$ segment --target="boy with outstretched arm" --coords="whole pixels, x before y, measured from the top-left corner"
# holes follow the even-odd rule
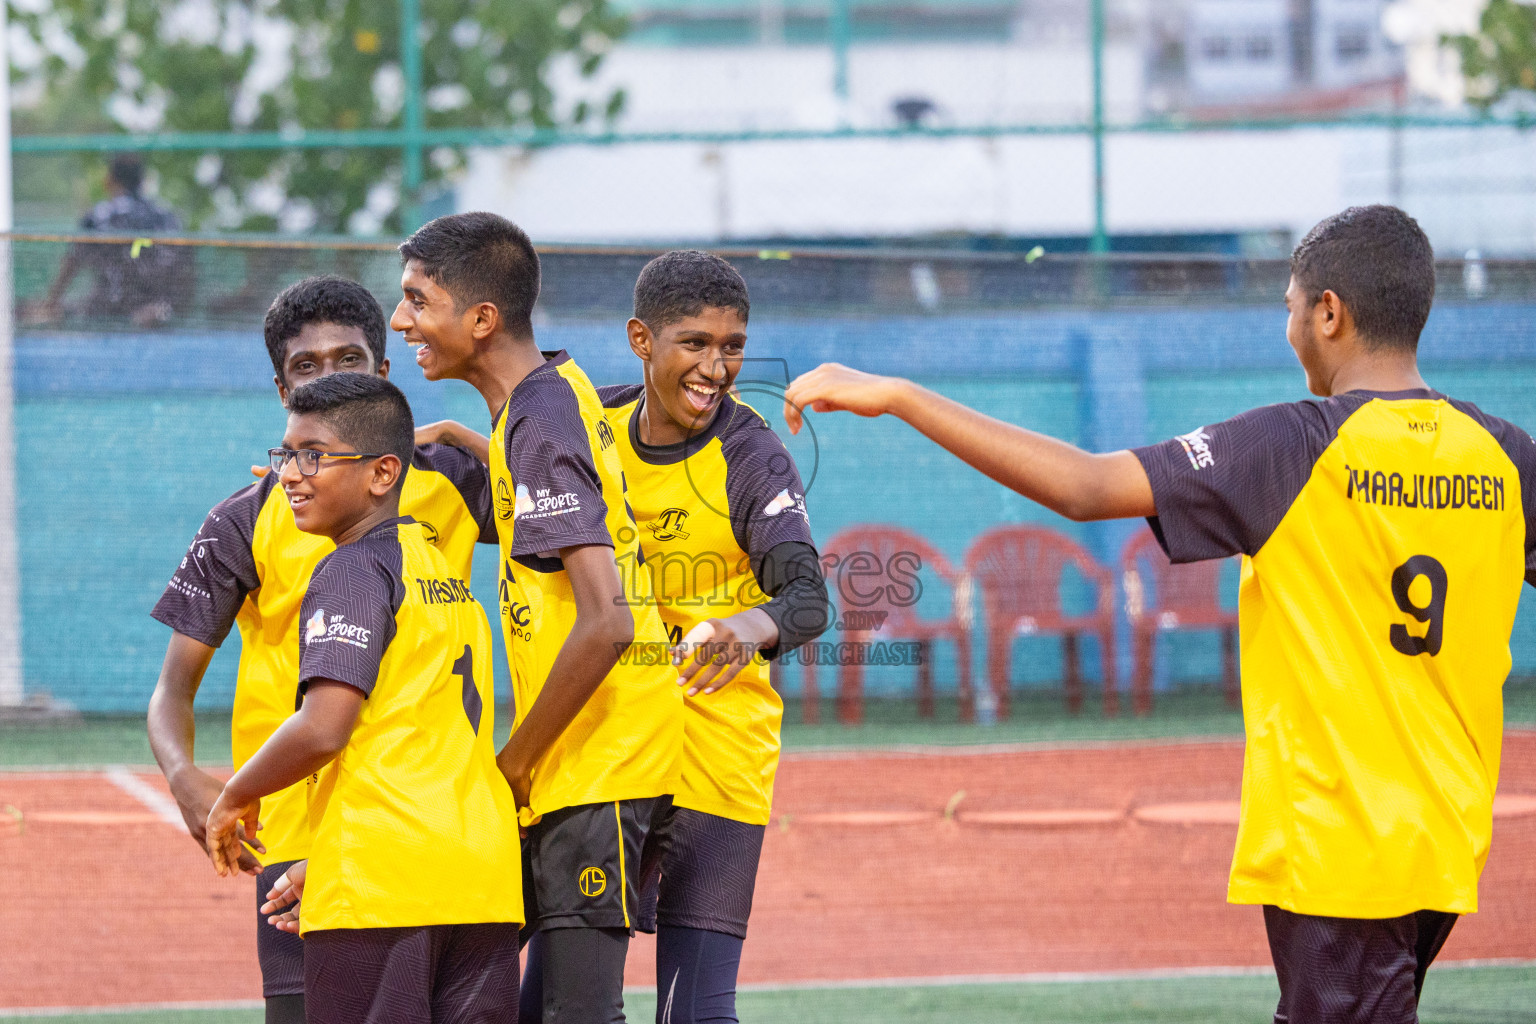
[[[1353,207],[1316,225],[1292,253],[1287,337],[1318,400],[1270,405],[1147,448],[1096,455],[985,416],[907,382],[826,364],[792,383],[784,411],[795,430],[805,409],[897,416],[989,477],[1077,521],[1144,515],[1174,563],[1244,555],[1240,607],[1244,719],[1247,736],[1241,818],[1228,892],[1230,902],[1261,905],[1280,988],[1277,1024],[1412,1024],[1425,975],[1460,914],[1476,912],[1478,879],[1488,854],[1502,733],[1502,687],[1511,665],[1509,642],[1522,580],[1536,584],[1536,443],[1520,428],[1430,389],[1418,372],[1415,349],[1431,308],[1436,277],[1430,243],[1414,219],[1392,206]]]
[[[230,731],[234,767],[239,768],[295,709],[300,643],[300,605],[315,565],[335,547],[326,536],[301,532],[275,473],[236,492],[210,512],[151,615],[174,630],[147,716],[150,744],[193,838],[202,844],[207,813],[220,793],[221,783],[194,763],[194,699],[215,650],[237,625],[242,639]],[[264,318],[264,338],[279,399],[285,406],[294,387],[336,372],[353,372],[388,377],[385,316],[376,299],[358,282],[326,276],[302,280],[277,295]],[[417,446],[401,494],[401,508],[421,523],[429,541],[443,551],[459,578],[469,580],[473,551],[478,541],[494,542],[488,474],[480,460],[461,449],[438,443]],[[258,875],[257,906],[286,867],[308,855],[308,827],[303,786],[296,786],[265,801],[262,858],[243,852],[241,870]],[[257,945],[268,1024],[304,1024],[303,943],[258,922]]]
[[[278,881],[278,888],[304,897],[297,921],[305,941],[306,1014],[311,1024],[350,1024],[386,1019],[393,1024],[516,1024],[521,899],[520,860],[512,795],[494,760],[489,625],[464,578],[428,540],[423,525],[399,513],[399,498],[414,448],[410,408],[397,388],[375,375],[331,374],[297,389],[289,397],[290,416],[282,447],[271,450],[271,463],[300,529],[329,538],[336,548],[317,565],[304,597],[297,683],[300,706],[226,783],[206,822],[209,855],[221,875],[240,870],[241,837],[255,835],[261,799],[304,782],[311,830],[309,859]]]
[[[544,948],[542,1015],[545,1024],[621,1022],[623,972],[636,906],[640,853],[654,818],[674,790],[682,736],[681,700],[648,576],[640,570],[636,526],[626,504],[620,456],[596,390],[566,353],[541,353],[534,340],[532,314],[539,287],[539,259],[525,233],[499,215],[470,213],[438,218],[402,244],[402,297],[391,322],[417,350],[417,361],[428,380],[465,379],[481,393],[493,418],[489,457],[502,560],[498,594],[517,710],[513,734],[499,757],[527,826],[525,849],[528,923],[540,931]]]

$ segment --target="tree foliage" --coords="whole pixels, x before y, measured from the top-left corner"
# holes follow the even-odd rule
[[[1481,15],[1478,33],[1449,37],[1445,40],[1460,56],[1469,102],[1485,109],[1515,92],[1536,93],[1536,5],[1529,0],[1490,0]]]
[[[11,0],[11,23],[31,38],[31,61],[19,61],[18,94],[33,97],[32,109],[17,110],[16,132],[77,130],[265,131],[386,129],[403,127],[404,109],[400,3],[388,0],[60,0],[43,3]],[[606,0],[421,0],[420,36],[425,127],[572,127],[616,116],[625,100],[621,90],[597,94],[590,80],[625,23]],[[370,233],[401,228],[403,154],[387,147],[287,151],[242,150],[148,153],[162,195],[194,228]],[[427,193],[462,166],[463,151],[444,147],[430,152],[424,166]],[[568,79],[579,96],[556,96],[551,83]]]

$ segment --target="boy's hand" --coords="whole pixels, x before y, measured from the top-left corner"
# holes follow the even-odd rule
[[[784,415],[791,432],[797,435],[802,425],[804,410],[809,409],[819,412],[848,411],[864,416],[873,417],[891,412],[902,387],[908,382],[901,379],[870,374],[835,363],[826,363],[800,376],[790,385],[785,394]]]
[[[778,639],[777,627],[769,616],[759,609],[749,609],[724,619],[710,619],[696,626],[673,651],[674,664],[680,666],[679,685],[687,686],[686,695],[711,694],[733,681],[763,647],[773,645]]]
[[[267,894],[267,900],[260,908],[260,913],[268,915],[267,922],[280,930],[294,934],[299,934],[299,907],[295,905],[301,899],[307,875],[307,859],[293,863],[276,881]]]
[[[507,751],[505,747],[497,759],[498,765],[512,790],[516,807],[520,810],[530,807],[531,775],[531,768],[516,764],[507,756]]]
[[[190,835],[207,853],[206,826],[210,811],[223,791],[223,782],[189,764],[169,780],[169,785]],[[260,864],[249,850],[242,847],[240,851],[239,867],[242,872],[255,874],[260,871]]]
[[[259,818],[259,799],[244,806],[230,800],[227,788],[219,797],[209,814],[205,828],[205,842],[211,860],[219,876],[229,876],[237,873],[258,874],[260,869],[243,867],[241,863],[242,843],[249,843],[262,853],[265,849],[256,838],[256,832],[262,827]]]

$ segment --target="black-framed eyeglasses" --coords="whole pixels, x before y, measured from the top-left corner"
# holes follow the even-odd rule
[[[313,476],[318,472],[322,459],[344,459],[351,460],[383,457],[380,453],[326,452],[309,449],[301,449],[271,448],[268,453],[272,472],[279,474],[290,459],[296,459],[301,475],[307,477]]]

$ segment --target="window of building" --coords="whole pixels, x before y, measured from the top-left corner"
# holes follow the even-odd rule
[[[1230,56],[1232,47],[1231,40],[1224,36],[1211,36],[1205,38],[1202,42],[1201,50],[1204,57],[1209,60],[1216,61],[1224,61]]]
[[[1247,59],[1253,62],[1268,62],[1273,58],[1275,50],[1274,41],[1269,35],[1256,35],[1247,38],[1245,48]]]
[[[1342,62],[1352,62],[1366,58],[1371,52],[1372,35],[1370,27],[1365,25],[1340,25],[1336,37],[1336,56]]]

